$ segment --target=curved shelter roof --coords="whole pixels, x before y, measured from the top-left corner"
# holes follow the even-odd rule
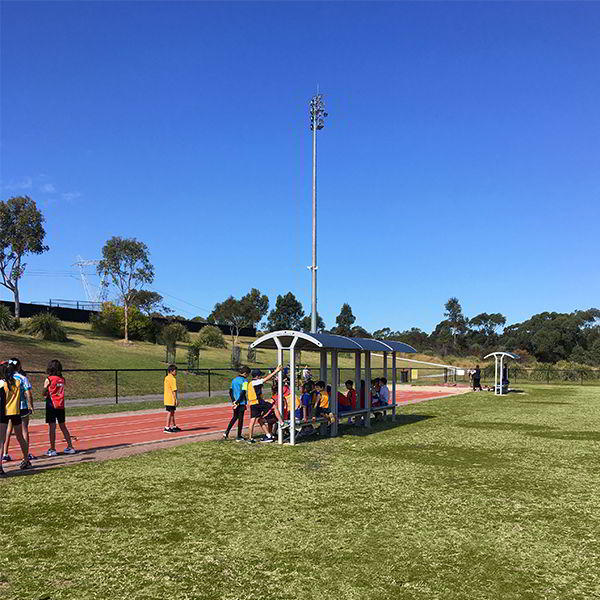
[[[281,330],[264,335],[251,344],[250,348],[261,347],[271,349],[277,349],[276,338],[284,348],[290,347],[295,337],[296,339],[295,350],[322,350],[326,351],[333,350],[355,352],[364,352],[368,351],[416,353],[415,349],[411,346],[401,342],[388,340],[384,341],[370,338],[353,338],[327,333],[307,333],[290,330]]]
[[[497,351],[498,352],[494,352],[490,353],[483,358],[486,359],[490,357],[495,357],[505,356],[516,360],[520,359],[520,356],[516,354],[507,352]]]

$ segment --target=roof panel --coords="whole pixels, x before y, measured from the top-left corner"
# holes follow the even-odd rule
[[[393,351],[405,353],[415,353],[418,351],[414,347],[402,342],[394,340],[385,340],[385,343],[392,347]]]
[[[307,333],[288,330],[283,330],[264,335],[251,344],[252,348],[259,347],[273,349],[277,348],[276,338],[284,348],[288,348],[296,337],[297,338],[295,349],[312,351],[325,350],[337,350],[354,352],[359,351],[389,352],[393,351],[413,353],[417,351],[406,343],[392,341],[384,341],[371,338],[353,338],[327,333]]]

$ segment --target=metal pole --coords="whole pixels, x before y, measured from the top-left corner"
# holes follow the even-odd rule
[[[295,445],[296,429],[295,411],[296,393],[296,369],[295,346],[298,338],[295,338],[290,345],[290,422],[289,435],[290,437],[289,442],[291,446]]]
[[[364,425],[369,428],[371,427],[371,410],[372,406],[371,391],[371,354],[369,350],[365,354],[365,409],[366,409]]]
[[[115,370],[115,403],[118,404],[118,370]]]
[[[208,369],[208,396],[210,399],[211,395],[211,371],[212,370]]]
[[[317,141],[317,119],[316,108],[313,108],[312,117],[313,142],[312,147],[312,268],[312,300],[311,323],[311,332],[316,334],[317,328],[317,234],[316,185],[316,164]]]
[[[320,379],[326,382],[327,382],[327,352],[325,351],[321,351],[320,356]]]
[[[331,437],[337,436],[338,432],[339,414],[338,397],[337,399],[339,381],[338,358],[337,350],[332,350],[331,358],[332,368],[331,366],[332,376],[332,388],[330,402],[330,408],[333,407],[333,411],[334,421],[331,427]]]
[[[277,378],[278,390],[278,408],[283,418],[284,407],[283,390],[283,371],[279,371]],[[278,347],[277,351],[278,361],[278,365],[283,365],[283,350],[280,341],[276,338],[276,343]],[[281,427],[278,427],[278,443],[283,445],[283,431]],[[294,401],[290,399],[292,403]],[[290,409],[293,410],[293,407]]]
[[[392,410],[392,420],[395,421],[396,419],[396,406],[397,402],[396,395],[396,389],[397,367],[396,362],[397,356],[395,350],[392,353],[392,403],[394,408]]]
[[[361,390],[361,355],[360,351],[355,353],[355,383],[354,387],[356,396],[356,408],[361,408],[360,398]]]

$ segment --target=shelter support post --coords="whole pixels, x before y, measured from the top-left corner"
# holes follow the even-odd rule
[[[278,392],[278,408],[282,416],[283,414],[284,401],[283,394],[283,372],[284,371],[280,370],[277,376]],[[282,365],[284,358],[284,352],[282,348],[281,343],[278,339],[276,339],[277,351],[277,359],[278,365]],[[278,442],[280,445],[283,444],[283,431],[281,427],[278,427]]]
[[[371,427],[371,410],[372,406],[371,389],[371,352],[366,350],[365,355],[365,408],[367,412],[365,414],[365,426],[369,428]]]
[[[359,409],[361,408],[360,400],[361,394],[361,354],[359,350],[355,354],[355,387],[354,385],[356,396],[356,408]]]
[[[331,426],[331,438],[338,435],[339,416],[338,393],[339,382],[338,359],[338,354],[337,350],[332,350],[331,357],[331,369],[332,377],[331,388],[330,409],[332,409],[334,420]]]
[[[397,402],[396,395],[396,383],[397,371],[396,360],[397,358],[395,350],[392,354],[392,402],[393,406],[392,413],[392,420],[395,421],[396,419],[396,406]]]
[[[383,375],[386,379],[387,381],[388,377],[388,354],[387,352],[383,352]]]
[[[296,430],[295,412],[296,390],[296,367],[295,346],[298,339],[296,336],[290,346],[290,397],[289,404],[290,416],[289,441],[290,445],[295,445],[295,436]]]
[[[327,382],[327,352],[325,351],[321,351],[320,354],[320,380]]]

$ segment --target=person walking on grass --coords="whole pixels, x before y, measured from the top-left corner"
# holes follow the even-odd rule
[[[244,441],[242,434],[244,416],[247,402],[246,389],[246,378],[250,373],[250,369],[246,366],[241,366],[238,371],[238,374],[232,381],[229,393],[232,404],[232,417],[223,435],[223,439],[227,439],[232,428],[237,420],[237,431],[236,442],[240,442]]]
[[[21,363],[18,358],[12,358],[7,361],[7,365],[13,365],[15,370],[14,374],[14,378],[20,382],[20,414],[22,422],[22,430],[23,436],[29,447],[29,431],[28,427],[30,415],[33,413],[34,408],[33,404],[32,387],[25,373],[22,369]],[[6,435],[6,439],[2,450],[3,454],[2,460],[6,462],[12,460],[9,451],[10,439],[13,432],[13,426],[12,421],[9,421]],[[28,453],[28,461],[35,458],[31,453]]]
[[[21,448],[23,459],[19,468],[23,470],[31,467],[31,463],[28,458],[28,444],[25,439],[22,432],[22,420],[20,414],[21,382],[14,377],[15,371],[15,367],[11,364],[5,363],[0,366],[0,442],[4,445],[8,424],[11,423],[13,427]],[[7,477],[2,467],[2,459],[0,456],[0,477]]]
[[[176,425],[175,416],[176,409],[179,403],[177,393],[177,384],[176,382],[177,368],[175,364],[170,364],[167,369],[167,373],[164,379],[164,404],[167,414],[166,424],[164,428],[164,433],[175,433],[182,430]]]
[[[64,451],[65,454],[75,454],[76,452],[72,445],[72,438],[66,424],[66,417],[64,400],[65,386],[65,380],[62,374],[62,365],[59,360],[54,359],[49,362],[47,369],[47,377],[44,382],[44,389],[43,393],[46,400],[45,420],[49,428],[49,437],[50,447],[46,453],[46,456],[53,457],[57,456],[56,445],[56,423],[58,423],[67,446]]]

